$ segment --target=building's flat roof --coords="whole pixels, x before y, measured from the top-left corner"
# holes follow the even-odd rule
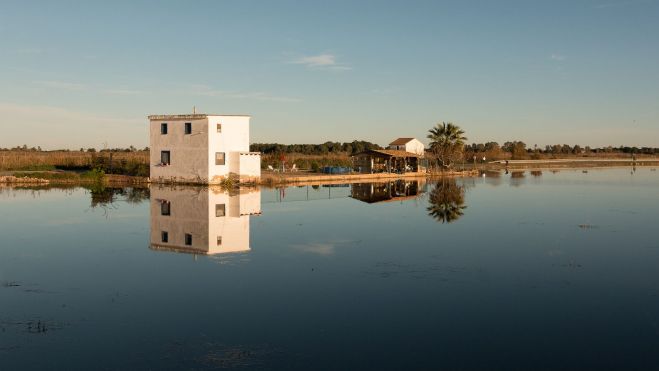
[[[148,118],[150,120],[185,120],[204,119],[208,117],[251,117],[250,115],[234,114],[175,114],[171,115],[165,114],[160,115],[149,115]]]

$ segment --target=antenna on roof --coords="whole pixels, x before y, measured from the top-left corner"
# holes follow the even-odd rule
[[[196,106],[193,106],[193,114],[196,114]]]

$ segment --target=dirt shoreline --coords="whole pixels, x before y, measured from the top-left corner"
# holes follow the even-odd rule
[[[402,179],[409,179],[445,177],[468,177],[477,176],[484,171],[527,170],[593,169],[598,168],[646,168],[659,167],[659,159],[625,160],[614,159],[598,160],[556,160],[526,160],[500,161],[472,165],[458,166],[458,170],[443,172],[396,174],[322,174],[302,172],[286,173],[280,173],[263,171],[260,182],[245,184],[239,184],[239,186],[271,186],[339,184],[369,182],[381,182]],[[33,177],[15,177],[12,172],[3,172],[7,175],[0,175],[0,185],[31,185],[35,186],[44,185],[92,185],[98,183],[97,181],[82,179],[48,179]],[[110,174],[104,176],[101,183],[106,186],[147,186],[151,184],[171,184],[152,182],[149,178]],[[206,186],[208,185],[192,183],[188,184],[174,183],[178,185]]]

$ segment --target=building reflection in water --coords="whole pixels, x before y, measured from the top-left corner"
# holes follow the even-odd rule
[[[351,197],[358,200],[368,203],[403,201],[418,198],[425,190],[426,186],[425,179],[417,180],[400,180],[377,183],[357,183],[351,184]]]
[[[166,187],[151,186],[151,216],[150,248],[154,250],[208,255],[250,251],[250,216],[261,214],[261,194],[259,189],[242,189],[231,192],[218,188]]]

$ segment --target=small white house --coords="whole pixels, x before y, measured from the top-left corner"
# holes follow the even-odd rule
[[[239,178],[241,182],[258,180],[260,176],[260,153],[249,152],[249,126],[250,116],[238,115],[183,114],[179,115],[149,115],[150,125],[150,179],[155,182],[189,182],[207,184],[215,184],[230,176]]]
[[[261,194],[259,188],[243,188],[231,193],[216,187],[198,188],[184,187],[180,188],[168,186],[152,185],[150,191],[151,206],[150,211],[150,248],[154,250],[209,255],[250,251],[250,216],[261,215]]]
[[[425,156],[425,147],[422,142],[415,138],[398,138],[389,144],[387,149],[392,150],[398,150],[416,154],[420,156]]]

